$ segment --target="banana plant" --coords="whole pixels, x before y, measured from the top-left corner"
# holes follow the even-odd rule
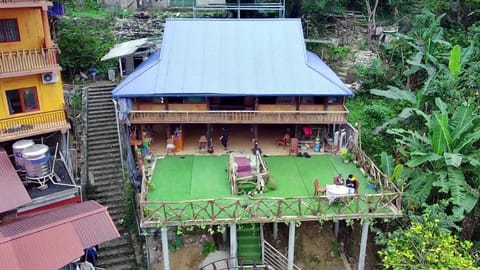
[[[416,200],[415,204],[420,205],[426,202],[434,203],[440,201],[446,201],[450,204],[453,216],[459,220],[463,218],[465,213],[469,213],[478,204],[480,188],[480,156],[477,148],[480,142],[480,116],[475,106],[467,103],[457,107],[455,112],[451,113],[447,104],[439,98],[435,98],[436,110],[429,114],[414,110],[424,121],[426,128],[424,132],[419,130],[391,129],[386,132],[396,135],[396,141],[399,145],[400,152],[406,159],[405,167],[409,171],[408,180],[407,197]]]

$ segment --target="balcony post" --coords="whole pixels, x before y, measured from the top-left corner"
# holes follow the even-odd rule
[[[46,9],[41,11],[42,15],[42,21],[44,34],[45,48],[47,48],[47,49],[52,47],[52,43],[49,26],[48,18],[47,14],[47,10]]]

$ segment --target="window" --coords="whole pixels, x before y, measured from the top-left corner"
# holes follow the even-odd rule
[[[0,19],[0,42],[9,42],[20,41],[20,37],[17,20],[15,19]]]
[[[39,109],[37,93],[36,88],[32,87],[33,88],[26,88],[22,89],[10,90],[6,91],[6,95],[9,108],[10,114],[15,114],[28,112],[37,110]]]
[[[335,96],[330,96],[329,98],[328,96],[327,102],[329,105],[342,104],[343,100],[343,97]]]
[[[290,96],[281,96],[277,97],[277,104],[294,104],[295,102],[295,101],[294,97]]]
[[[325,100],[325,98],[321,96],[304,96],[302,97],[301,98],[301,104],[308,105],[320,105],[324,104]]]
[[[187,97],[185,98],[184,99],[184,103],[204,103],[206,102],[206,98],[204,97]]]

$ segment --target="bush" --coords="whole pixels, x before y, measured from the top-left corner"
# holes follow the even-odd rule
[[[209,241],[205,243],[203,247],[202,254],[204,256],[206,256],[211,253],[215,251],[216,249],[214,243],[211,241]]]
[[[267,190],[275,190],[277,187],[277,185],[274,179],[272,178],[274,177],[270,177],[267,183],[266,182],[266,186]]]

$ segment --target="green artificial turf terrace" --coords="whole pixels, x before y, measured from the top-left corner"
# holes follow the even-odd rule
[[[169,156],[157,160],[152,178],[154,188],[148,191],[148,201],[167,201],[172,202],[189,200],[233,197],[238,199],[239,195],[231,195],[231,191],[227,173],[229,155],[216,156],[210,155],[188,155],[186,156]],[[276,183],[277,188],[266,193],[254,195],[265,197],[281,197],[312,196],[314,191],[313,179],[318,178],[321,186],[333,183],[333,177],[341,172],[346,178],[349,173],[353,173],[361,182],[359,194],[375,193],[366,186],[366,179],[361,175],[360,170],[351,163],[345,164],[341,158],[337,156],[324,154],[326,155],[313,155],[309,158],[292,156],[271,156],[262,158],[269,168],[269,173]]]

